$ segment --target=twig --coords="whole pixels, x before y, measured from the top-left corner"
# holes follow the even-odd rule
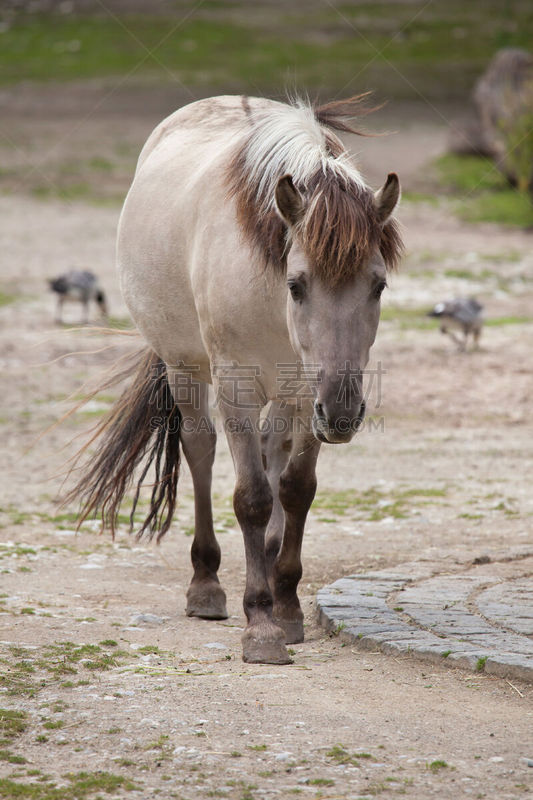
[[[519,696],[523,698],[524,696],[522,692],[514,685],[508,680],[506,678],[506,681],[509,685],[513,689],[517,692]]]

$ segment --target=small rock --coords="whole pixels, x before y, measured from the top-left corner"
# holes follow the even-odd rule
[[[275,760],[278,761],[285,761],[290,760],[288,759],[292,757],[292,752],[282,752],[275,755]]]
[[[222,643],[218,642],[212,642],[202,645],[205,647],[211,649],[225,650],[228,649],[227,646]]]
[[[533,758],[524,758],[521,760],[525,761],[527,766],[529,767],[533,767]]]
[[[183,746],[177,746],[173,751],[173,755],[179,755],[183,753],[187,750],[187,747],[182,745]]]
[[[154,614],[148,613],[141,613],[131,617],[129,621],[129,625],[150,625],[154,626],[164,624],[164,619]]]
[[[145,718],[141,720],[141,725],[144,725],[149,726],[153,728],[158,728],[159,726],[159,722],[148,718]]]
[[[500,756],[495,756],[488,759],[492,762],[496,763],[500,763],[504,761],[504,758]]]

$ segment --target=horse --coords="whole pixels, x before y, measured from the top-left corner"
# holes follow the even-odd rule
[[[117,259],[122,294],[146,345],[129,371],[133,380],[97,431],[101,444],[82,471],[82,477],[67,499],[81,501],[81,520],[98,511],[114,533],[118,509],[137,467],[142,467],[133,505],[132,522],[140,488],[151,465],[155,471],[150,507],[139,533],[160,538],[170,527],[175,506],[180,457],[183,451],[194,484],[195,528],[191,551],[193,574],[187,593],[186,615],[210,619],[226,619],[226,597],[217,575],[222,555],[212,527],[211,482],[217,431],[210,416],[208,386],[212,385],[235,468],[234,511],[245,541],[246,583],[243,602],[247,623],[242,639],[242,659],[248,663],[290,664],[287,644],[304,641],[303,615],[296,591],[302,574],[301,548],[306,518],[316,490],[315,467],[322,443],[348,443],[362,423],[365,411],[363,375],[378,326],[381,295],[402,251],[401,235],[393,214],[399,200],[400,184],[394,172],[375,194],[352,163],[337,131],[357,132],[350,121],[359,106],[359,98],[317,106],[298,100],[286,103],[260,98],[224,96],[197,101],[176,111],[155,128],[143,148],[118,226]]]

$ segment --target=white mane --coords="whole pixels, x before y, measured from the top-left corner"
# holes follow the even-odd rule
[[[278,104],[265,110],[252,110],[252,125],[254,130],[246,146],[245,171],[249,183],[257,187],[257,197],[265,212],[274,209],[274,188],[281,174],[290,174],[295,182],[304,186],[320,169],[324,174],[332,170],[339,178],[354,182],[363,188],[367,185],[351,161],[348,153],[344,152],[334,158],[329,149],[325,130],[316,119],[312,107],[298,99],[293,105]],[[327,135],[331,138],[333,134],[328,131]]]

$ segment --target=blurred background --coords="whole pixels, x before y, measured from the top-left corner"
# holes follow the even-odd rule
[[[196,3],[174,0],[5,0],[0,4],[0,215],[2,234],[0,269],[0,336],[8,379],[0,419],[5,428],[8,453],[18,453],[69,405],[63,402],[80,384],[113,360],[124,343],[120,336],[113,347],[97,326],[103,322],[111,329],[132,328],[115,276],[114,243],[119,214],[143,142],[163,117],[181,105],[212,94],[247,93],[283,99],[290,93],[328,101],[367,91],[380,109],[360,122],[364,129],[379,136],[345,138],[358,166],[374,188],[382,184],[388,171],[398,171],[404,192],[399,217],[405,232],[407,255],[384,296],[380,331],[370,367],[380,361],[386,373],[373,406],[378,428],[384,418],[388,436],[359,437],[359,456],[368,447],[367,489],[373,491],[380,473],[425,480],[433,467],[440,476],[456,472],[465,437],[472,437],[472,458],[483,463],[465,470],[459,492],[469,493],[468,478],[485,481],[501,436],[514,440],[524,458],[522,428],[530,424],[532,385],[529,363],[533,329],[532,169],[533,159],[533,56],[533,5],[527,0],[392,0],[377,2],[200,0]],[[97,289],[89,300],[89,328],[79,303],[66,304],[57,326],[56,299],[48,283],[70,271],[92,272]],[[431,309],[455,299],[476,301],[467,314],[481,306],[483,327],[479,348],[460,318],[455,328]],[[47,508],[57,486],[43,485],[41,494],[28,482],[24,466],[5,481],[6,508],[41,500]],[[45,440],[51,463],[62,462],[53,444],[64,444],[66,433],[104,414],[114,399],[112,394],[91,403]],[[501,500],[495,523],[518,503]],[[418,455],[422,435],[431,457],[429,467]],[[476,511],[461,524],[478,525],[486,512]],[[42,480],[51,473],[46,459],[37,460]],[[434,441],[442,443],[442,463],[435,465]],[[350,474],[353,449],[341,449]],[[404,455],[391,459],[384,442]],[[487,462],[480,456],[482,440],[487,449]],[[336,474],[325,467],[326,482]],[[404,443],[413,436],[413,452]]]
[[[183,614],[194,513],[191,480],[184,467],[173,529],[158,548],[128,536],[130,504],[120,516],[116,542],[98,534],[99,523],[89,519],[76,535],[77,508],[58,508],[56,501],[67,460],[114,403],[118,390],[108,390],[42,436],[80,397],[79,388],[139,342],[126,335],[132,326],[118,288],[113,255],[118,217],[143,143],[160,120],[179,106],[212,94],[245,93],[283,99],[288,92],[328,101],[368,91],[381,109],[360,122],[374,137],[346,137],[356,163],[375,189],[391,170],[399,173],[404,193],[398,216],[405,233],[406,255],[383,297],[381,322],[369,367],[383,376],[368,399],[368,423],[349,447],[323,447],[319,463],[319,490],[308,519],[301,598],[311,627],[316,589],[343,575],[420,560],[445,573],[491,562],[522,570],[531,547],[533,284],[533,3],[529,0],[390,0],[383,2],[336,0],[150,0],[0,0],[0,369],[3,380],[0,421],[3,456],[0,468],[0,614],[13,644],[33,646],[31,653],[0,641],[0,684],[8,703],[22,704],[30,716],[16,761],[2,751],[0,770],[28,761],[28,786],[13,785],[7,797],[59,797],[47,779],[75,781],[74,770],[103,769],[120,773],[113,784],[89,784],[109,793],[131,776],[145,786],[142,796],[181,797],[217,796],[224,774],[233,774],[230,798],[270,797],[268,772],[250,759],[269,755],[247,751],[247,758],[225,759],[229,740],[240,746],[255,703],[225,721],[213,740],[200,731],[176,733],[175,714],[212,715],[213,684],[198,683],[201,701],[194,701],[185,673],[208,662],[234,674],[220,689],[224,709],[235,685],[245,698],[238,643],[244,580],[242,538],[232,511],[233,467],[224,437],[220,435],[214,482],[214,522],[223,552],[221,575],[233,614],[229,629],[193,627]],[[375,670],[379,692],[360,701],[370,673],[352,674],[361,654],[346,647],[343,706],[352,726],[361,708],[371,747],[391,747],[361,766],[377,784],[361,783],[356,796],[388,792],[392,763],[415,800],[467,792],[477,796],[517,796],[518,756],[526,756],[528,716],[521,705],[513,724],[489,716],[500,700],[492,683],[476,683],[468,699],[479,704],[477,716],[465,716],[456,672],[430,706],[427,679],[418,677],[410,694],[403,661],[389,658],[390,675]],[[176,658],[180,679],[162,677],[157,704],[146,689],[153,676],[122,672],[119,685],[126,688],[127,721],[104,711],[117,701],[116,684],[103,689],[108,660],[89,669],[72,661],[72,642],[91,642],[75,656],[118,644],[142,642],[143,659]],[[339,661],[327,663],[334,645],[316,626],[296,659],[309,658],[318,690],[335,685]],[[85,274],[89,322],[80,303],[67,303],[56,323],[57,290],[71,270]],[[307,744],[309,735],[338,735],[340,700],[329,723],[305,727],[305,762],[324,765],[325,739]],[[454,313],[485,316],[478,348],[459,318],[452,337],[439,331],[452,323],[440,313],[448,301],[458,301]],[[181,742],[194,746],[190,774],[177,762],[169,785],[160,762]],[[62,669],[85,680],[65,682],[44,644],[67,641]],[[67,737],[43,716],[45,705],[70,713]],[[144,631],[127,626],[141,612],[156,615],[167,627]],[[302,791],[286,762],[274,766],[292,791]],[[169,716],[156,733],[147,729],[165,701]],[[460,714],[463,736],[442,715],[453,704]],[[205,651],[205,636],[228,642],[229,652]],[[303,672],[289,698],[306,715],[301,699]],[[64,797],[85,797],[89,790],[74,783]],[[282,738],[295,733],[288,722],[271,731]],[[317,679],[316,652],[323,648],[324,676]],[[380,707],[385,715],[371,734],[373,714]],[[205,763],[215,764],[203,785]],[[238,788],[244,776],[255,791]],[[326,707],[323,692],[314,705]]]

